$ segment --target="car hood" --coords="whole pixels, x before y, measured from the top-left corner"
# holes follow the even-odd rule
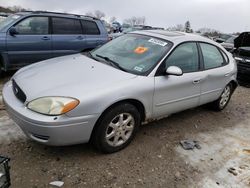
[[[75,55],[65,56],[48,60],[28,66],[18,71],[13,77],[13,78],[26,95],[27,97],[27,101],[29,101],[39,97],[48,96],[68,96],[78,98],[82,97],[85,94],[92,92],[97,92],[102,89],[104,89],[118,83],[137,77],[138,76],[128,73],[124,72],[108,65],[94,60],[87,57],[81,54],[77,54]]]
[[[244,47],[250,47],[250,32],[245,32],[241,33],[236,39],[235,37],[234,44],[235,48]]]

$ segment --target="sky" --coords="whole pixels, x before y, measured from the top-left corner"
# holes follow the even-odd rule
[[[96,10],[100,10],[105,13],[107,22],[111,16],[115,16],[120,23],[125,19],[134,16],[146,16],[146,25],[168,28],[180,24],[184,25],[187,20],[189,20],[191,24],[191,28],[195,30],[206,27],[207,28],[211,28],[226,33],[240,32],[250,30],[250,0],[122,0],[124,1],[118,0],[0,0],[0,6],[12,6],[17,5],[34,10],[58,11],[79,14],[84,14],[88,12],[92,12]]]

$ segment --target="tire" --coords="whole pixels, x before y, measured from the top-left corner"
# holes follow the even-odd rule
[[[3,68],[3,59],[0,54],[0,78],[2,78],[4,73]]]
[[[233,88],[231,83],[227,85],[224,89],[220,97],[218,97],[220,98],[210,104],[210,106],[211,106],[213,110],[218,111],[222,111],[228,104],[231,98],[233,92]]]
[[[104,153],[113,153],[123,149],[128,146],[135,136],[136,133],[141,122],[141,118],[139,112],[136,107],[131,104],[127,103],[122,103],[112,108],[105,113],[98,122],[97,126],[94,131],[92,137],[92,143],[96,149]]]

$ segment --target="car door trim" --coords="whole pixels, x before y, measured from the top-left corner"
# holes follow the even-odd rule
[[[182,99],[173,100],[166,102],[161,103],[154,105],[157,107],[162,106],[173,103],[178,102],[185,100],[186,100],[198,97],[200,96],[200,94],[196,94],[191,96],[180,98]]]
[[[222,88],[218,88],[220,89],[216,89],[209,91],[201,93],[201,95],[204,95],[217,92],[222,90]]]

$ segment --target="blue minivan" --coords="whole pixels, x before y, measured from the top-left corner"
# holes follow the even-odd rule
[[[32,11],[30,12],[22,12],[11,15],[1,22],[0,23],[0,76],[2,71],[13,70],[18,69],[26,65],[36,62],[55,57],[87,51],[95,48],[107,42],[108,40],[108,34],[101,20],[92,17],[62,13],[39,11]]]

